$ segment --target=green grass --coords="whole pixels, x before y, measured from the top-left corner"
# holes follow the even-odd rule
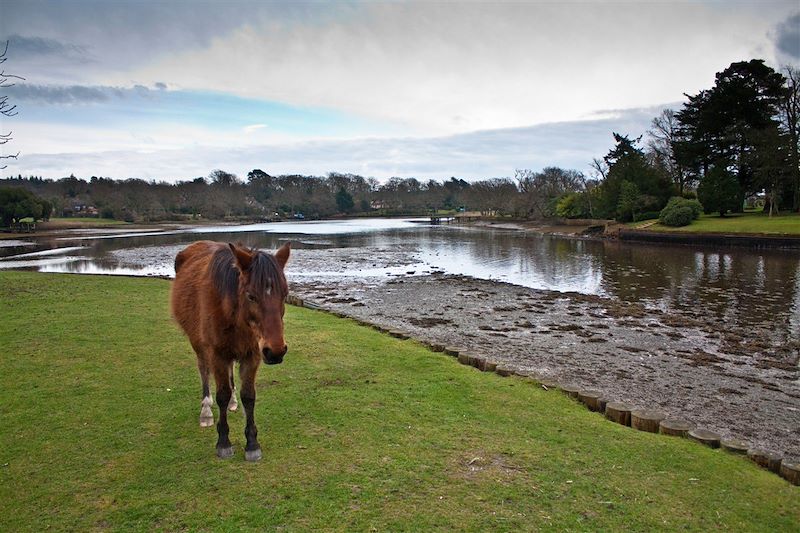
[[[750,212],[741,214],[732,214],[725,217],[720,217],[716,214],[704,215],[687,226],[675,228],[657,224],[644,228],[650,231],[712,233],[740,233],[763,234],[792,235],[800,235],[800,214],[794,213],[783,213],[779,216],[775,215],[770,218],[767,214]],[[633,227],[645,226],[648,221],[629,224]]]
[[[66,218],[51,218],[49,221],[42,223],[49,227],[57,228],[62,227],[74,227],[78,226],[83,227],[101,227],[106,226],[129,225],[130,223],[120,220],[106,218],[84,217],[68,217]]]
[[[198,427],[200,391],[193,353],[168,316],[168,282],[161,280],[23,273],[0,271],[0,498],[0,531],[86,530],[295,531],[553,531],[676,530],[797,531],[800,526],[800,489],[738,456],[680,439],[639,432],[609,422],[554,391],[547,392],[525,380],[480,373],[410,341],[401,341],[320,312],[289,306],[285,323],[290,351],[284,364],[259,370],[256,416],[264,457],[258,464],[243,461],[243,414],[231,414],[235,458],[221,461],[214,456],[215,429]]]

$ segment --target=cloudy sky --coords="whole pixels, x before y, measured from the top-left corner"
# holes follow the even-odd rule
[[[175,180],[194,178],[219,167],[243,176],[255,167],[272,174],[350,172],[383,179],[391,177],[444,178],[456,176],[472,179],[512,176],[515,169],[556,165],[586,171],[592,158],[604,155],[612,145],[612,130],[638,137],[663,107],[678,108],[685,96],[713,86],[714,74],[736,61],[763,57],[772,67],[800,63],[800,8],[796,1],[684,1],[346,2],[57,1],[52,2],[0,0],[0,38],[10,41],[3,71],[26,78],[2,92],[17,106],[18,116],[1,118],[0,133],[13,132],[13,140],[2,147],[4,155],[21,153],[2,173],[59,177],[67,175]]]

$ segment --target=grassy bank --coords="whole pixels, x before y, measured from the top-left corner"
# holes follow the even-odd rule
[[[697,220],[693,221],[690,225],[681,227],[671,227],[658,224],[650,225],[652,221],[633,223],[628,226],[635,228],[641,228],[650,231],[676,232],[683,233],[710,233],[788,235],[800,235],[800,214],[794,213],[784,213],[779,216],[770,217],[762,213],[745,213],[741,214],[732,214],[722,218],[715,214],[709,215],[703,215]]]
[[[11,239],[29,236],[41,236],[49,232],[68,229],[99,229],[113,227],[119,227],[130,226],[131,224],[127,222],[113,219],[88,217],[72,217],[68,218],[52,218],[47,221],[40,221],[36,223],[36,231],[31,233],[10,231],[6,228],[0,228],[0,239]],[[24,222],[33,222],[33,219],[23,219]]]
[[[291,307],[287,311],[287,341],[291,349],[283,365],[260,369],[256,415],[264,457],[260,463],[244,462],[242,413],[230,416],[236,457],[225,462],[214,457],[215,429],[198,427],[200,391],[193,353],[167,315],[168,282],[163,280],[0,272],[0,385],[5,394],[0,406],[0,531],[122,529],[142,530],[375,531],[685,530],[790,531],[800,528],[799,489],[742,458],[684,440],[639,432],[606,421],[556,392],[547,392],[520,379],[483,374],[409,341],[400,341],[327,314]]]
[[[38,222],[37,227],[44,229],[61,229],[84,228],[99,228],[113,226],[121,226],[130,225],[130,223],[120,220],[106,218],[84,217],[70,217],[68,218],[52,218],[48,221],[44,222]]]

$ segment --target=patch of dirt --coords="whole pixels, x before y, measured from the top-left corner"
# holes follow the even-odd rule
[[[472,479],[480,477],[489,477],[495,480],[500,481],[513,478],[525,472],[524,469],[514,464],[512,458],[505,454],[491,453],[484,451],[474,451],[460,456],[453,468],[454,477],[460,479]]]

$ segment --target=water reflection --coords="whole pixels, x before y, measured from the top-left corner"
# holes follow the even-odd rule
[[[289,239],[296,250],[319,259],[291,275],[308,279],[341,276],[383,277],[437,271],[503,281],[533,288],[601,295],[668,310],[677,309],[684,313],[700,313],[743,325],[770,322],[779,336],[800,334],[800,252],[760,251],[733,248],[697,250],[691,247],[627,243],[616,241],[572,239],[510,231],[426,225],[409,220],[361,220],[275,223],[244,226],[193,227],[166,232],[108,233],[98,236],[73,234],[0,248],[0,268],[31,268],[51,272],[102,273],[136,275],[171,275],[175,252],[188,243],[205,238],[274,250]],[[327,267],[325,260],[327,251],[337,252],[348,260],[347,269]],[[398,257],[391,254],[406,254],[408,259],[393,265],[380,257]]]

